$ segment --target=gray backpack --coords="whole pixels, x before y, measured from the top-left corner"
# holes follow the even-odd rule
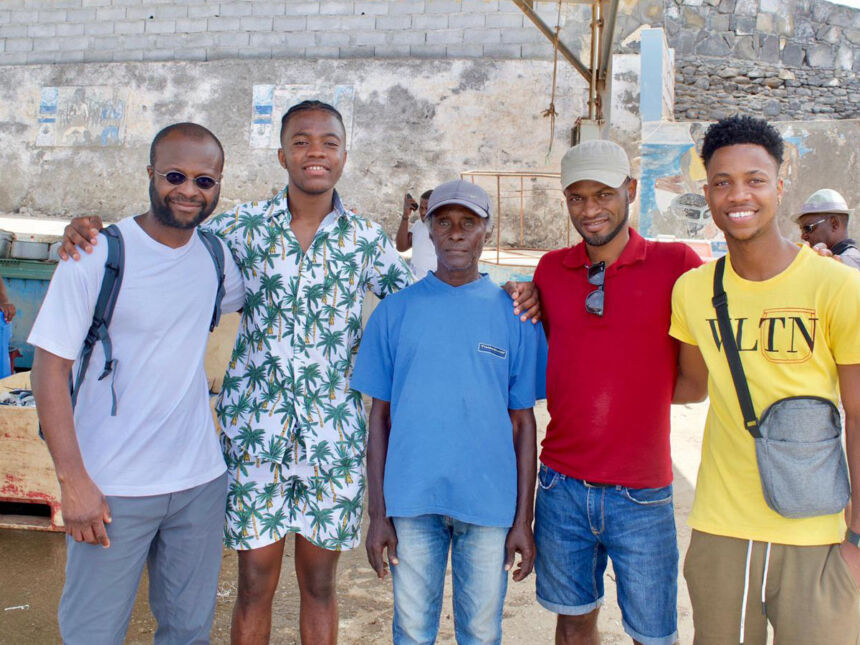
[[[98,380],[111,376],[112,409],[111,416],[116,416],[117,401],[114,380],[117,361],[113,357],[109,329],[122,281],[124,268],[124,242],[119,228],[115,225],[110,225],[100,232],[106,239],[108,249],[105,270],[95,308],[92,322],[82,347],[80,361],[76,377],[70,381],[71,401],[74,410],[83,380],[86,373],[95,344],[101,342],[105,357],[104,368]],[[225,259],[222,245],[214,234],[197,228],[197,234],[212,258],[215,268],[218,284],[213,314],[210,324],[210,333],[220,322],[221,305],[225,292]]]

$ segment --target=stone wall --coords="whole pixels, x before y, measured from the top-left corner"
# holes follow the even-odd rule
[[[669,43],[676,51],[676,98],[675,115],[677,119],[713,119],[736,112],[765,116],[771,120],[857,118],[860,114],[860,11],[819,0],[666,0],[663,21]]]
[[[741,113],[776,120],[791,120],[841,118],[855,118],[860,116],[860,80],[855,73],[837,69],[822,69],[806,67],[793,68],[739,59],[728,61],[719,58],[688,56],[678,62],[675,77],[675,115],[678,120],[701,119],[717,120],[734,113]]]

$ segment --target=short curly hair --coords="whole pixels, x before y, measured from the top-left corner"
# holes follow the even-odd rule
[[[782,137],[776,129],[765,120],[749,116],[734,115],[711,125],[705,133],[701,155],[706,169],[714,153],[720,148],[733,145],[750,144],[762,146],[776,162],[779,167],[783,161],[784,145]]]

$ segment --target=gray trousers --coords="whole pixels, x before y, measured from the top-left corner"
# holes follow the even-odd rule
[[[150,608],[158,623],[154,643],[168,645],[208,643],[215,608],[217,584],[220,569],[227,486],[226,473],[211,482],[189,489],[169,494],[143,497],[107,497],[113,521],[106,527],[111,543],[109,548],[76,542],[67,536],[66,580],[59,607],[59,625],[63,642],[69,645],[110,645],[123,643],[131,615],[144,564],[148,564]]]

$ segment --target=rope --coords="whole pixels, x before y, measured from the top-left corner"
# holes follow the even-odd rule
[[[551,153],[554,139],[555,121],[557,114],[554,102],[556,92],[559,39],[562,7],[562,0],[558,0],[557,23],[555,29],[555,36],[553,45],[554,53],[551,94],[550,103],[547,109],[542,112],[542,116],[550,119],[550,132],[549,143],[546,155],[545,163],[548,163]]]

